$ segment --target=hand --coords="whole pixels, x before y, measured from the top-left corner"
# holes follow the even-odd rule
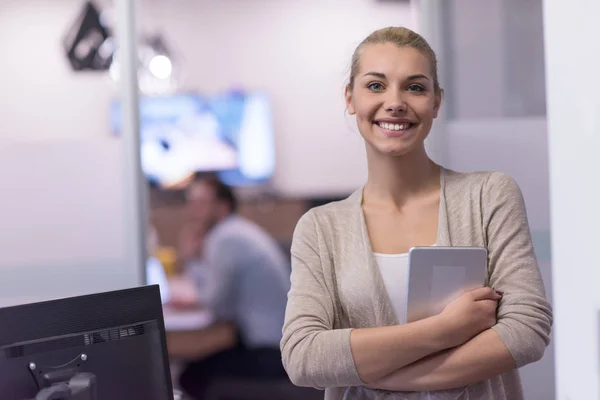
[[[188,310],[200,308],[199,294],[195,285],[187,276],[180,275],[169,278],[169,290],[170,288],[169,298],[166,305],[175,310]]]
[[[497,323],[496,314],[498,302],[502,296],[500,293],[488,287],[484,287],[465,292],[460,296],[448,304],[438,316],[440,320],[447,338],[449,347],[455,347],[463,344],[481,332],[490,328]]]

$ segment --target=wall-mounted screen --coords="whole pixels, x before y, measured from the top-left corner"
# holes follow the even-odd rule
[[[259,92],[229,92],[208,97],[197,94],[180,94],[168,96],[140,98],[140,133],[142,169],[149,180],[159,186],[167,188],[176,186],[198,172],[216,172],[224,183],[234,186],[246,186],[264,183],[272,176],[275,166],[275,146],[271,106],[267,95]],[[120,134],[121,129],[121,101],[115,100],[111,108],[111,122],[113,133]]]

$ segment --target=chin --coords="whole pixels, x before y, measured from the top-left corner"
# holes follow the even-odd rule
[[[412,152],[415,148],[414,144],[398,143],[370,143],[369,146],[377,153],[381,155],[392,156],[398,157],[399,156],[403,156]]]
[[[416,136],[413,137],[401,138],[378,137],[373,140],[369,141],[372,148],[379,153],[388,155],[399,156],[405,155],[419,148],[422,141]]]
[[[398,149],[384,149],[378,150],[379,153],[385,155],[395,157],[401,157],[411,153],[413,149],[409,148],[402,148]]]

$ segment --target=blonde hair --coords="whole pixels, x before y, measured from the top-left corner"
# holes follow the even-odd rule
[[[368,45],[381,44],[393,44],[399,47],[406,47],[416,49],[429,59],[431,70],[433,76],[435,92],[439,92],[441,90],[438,79],[437,64],[437,58],[435,53],[427,41],[419,34],[405,27],[388,27],[373,32],[358,45],[353,54],[351,63],[350,74],[348,85],[349,89],[353,88],[355,78],[359,69],[361,52],[362,48]]]

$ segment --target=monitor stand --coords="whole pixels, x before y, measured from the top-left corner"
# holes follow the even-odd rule
[[[51,386],[40,391],[33,400],[98,400],[96,392],[96,379],[94,375],[89,373],[79,373],[74,376],[67,382],[56,383]]]

